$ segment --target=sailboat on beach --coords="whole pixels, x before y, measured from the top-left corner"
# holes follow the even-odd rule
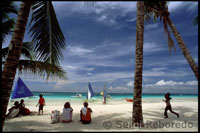
[[[89,81],[87,93],[86,96],[86,98],[87,100],[94,96],[95,96],[95,94],[90,83]]]
[[[106,84],[104,84],[103,92],[100,93],[100,95],[101,95],[105,98],[110,98],[110,95],[108,95],[106,87]]]

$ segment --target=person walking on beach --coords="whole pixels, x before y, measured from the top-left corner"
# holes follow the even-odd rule
[[[72,122],[72,115],[73,109],[71,107],[69,102],[66,102],[64,105],[63,112],[60,119],[61,122],[66,123]]]
[[[86,102],[85,101],[83,105],[85,106],[81,108],[83,109],[80,110],[80,120],[81,118],[80,122],[81,120],[83,124],[87,124],[91,123],[91,117],[92,109],[88,107],[88,103]]]
[[[167,111],[170,110],[170,112],[176,115],[177,115],[178,119],[179,118],[179,114],[173,111],[171,106],[170,101],[172,98],[170,97],[170,93],[166,93],[168,94],[165,94],[165,99],[167,99],[162,101],[166,102],[166,106],[164,114],[165,118],[168,118]]]
[[[38,113],[40,116],[40,112],[41,110],[43,115],[43,107],[45,104],[45,99],[44,99],[42,94],[39,95],[40,98],[37,105],[35,106],[37,107],[39,103],[39,108]]]

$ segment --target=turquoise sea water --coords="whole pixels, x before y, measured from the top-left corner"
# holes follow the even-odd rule
[[[47,99],[77,99],[80,97],[76,97],[77,94],[81,94],[82,95],[82,99],[85,99],[86,97],[86,93],[81,93],[65,92],[44,92],[46,93],[42,92],[31,92],[35,95],[34,96],[29,98],[33,99],[31,98],[39,98],[39,95],[42,94],[43,94],[43,97]],[[133,94],[127,94],[113,93],[109,93],[111,100],[112,99],[118,99],[133,98]],[[171,94],[171,97],[176,98],[198,98],[198,95],[196,94]],[[144,99],[149,98],[153,98],[153,99],[157,98],[161,99],[159,98],[164,98],[164,94],[143,94],[142,97]],[[101,97],[100,93],[95,93],[95,96],[91,98],[94,99],[102,99],[102,95]]]

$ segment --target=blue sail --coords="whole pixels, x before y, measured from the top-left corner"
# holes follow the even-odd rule
[[[11,100],[12,99],[25,97],[29,97],[34,95],[32,93],[28,88],[20,78],[21,77],[19,77],[16,85],[12,94]]]
[[[95,96],[95,94],[92,88],[90,82],[88,85],[88,89],[87,93],[86,98],[89,99],[94,96]]]

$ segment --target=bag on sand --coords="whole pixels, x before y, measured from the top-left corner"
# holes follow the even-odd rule
[[[53,110],[51,116],[51,124],[57,123],[60,122],[60,111],[56,110]]]

